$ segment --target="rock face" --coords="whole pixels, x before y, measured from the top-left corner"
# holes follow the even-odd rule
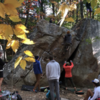
[[[5,66],[4,71],[4,81],[8,84],[10,84],[13,76],[13,82],[15,85],[20,84],[20,85],[24,84],[33,85],[35,82],[36,81],[35,76],[32,70],[33,65],[32,63],[28,63],[25,71],[22,70],[19,65],[16,69],[12,68],[14,67],[14,63],[18,56],[22,55],[25,56],[23,53],[24,50],[28,50],[32,51],[34,55],[38,55],[40,56],[40,60],[43,71],[43,78],[41,78],[41,83],[40,81],[41,86],[47,85],[48,83],[48,82],[45,75],[45,71],[47,62],[46,60],[47,56],[52,55],[56,58],[54,59],[59,62],[61,66],[61,70],[64,62],[66,60],[72,59],[75,65],[72,72],[73,72],[73,78],[76,85],[81,86],[89,85],[92,79],[96,77],[97,77],[99,65],[100,54],[99,45],[100,41],[96,39],[96,41],[92,41],[91,45],[87,42],[89,41],[97,36],[99,37],[100,31],[99,26],[100,28],[100,23],[97,21],[88,19],[84,19],[74,27],[74,31],[73,31],[63,27],[60,28],[60,27],[54,24],[48,23],[47,21],[43,20],[42,19],[39,23],[38,21],[37,27],[34,31],[34,32],[27,37],[35,41],[37,43],[34,45],[29,46],[25,45],[22,45],[19,49],[19,50],[12,60]],[[63,55],[63,45],[62,46],[63,40],[62,36],[64,36],[68,30],[71,31],[72,38],[73,42],[68,52],[67,51],[65,55]],[[24,80],[23,81],[23,82],[20,81]],[[77,35],[77,39],[76,37]]]

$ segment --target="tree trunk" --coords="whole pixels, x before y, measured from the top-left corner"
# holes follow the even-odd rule
[[[78,21],[78,13],[79,5],[77,4],[76,16],[76,24]],[[78,1],[79,0],[77,0],[77,1]]]
[[[84,1],[80,0],[80,7],[81,19],[83,19],[83,2]]]
[[[43,5],[43,1],[42,0],[40,4],[41,10],[41,12],[45,13],[43,7],[44,9]]]
[[[53,15],[55,15],[54,4],[52,2],[52,7]]]
[[[27,11],[27,17],[25,22],[25,26],[27,26],[29,15],[29,8]]]

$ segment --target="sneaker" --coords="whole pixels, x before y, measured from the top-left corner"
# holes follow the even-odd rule
[[[33,92],[38,93],[36,92],[38,91],[33,89]]]

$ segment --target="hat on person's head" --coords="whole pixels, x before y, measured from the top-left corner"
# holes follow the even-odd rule
[[[70,65],[70,63],[68,62],[65,63],[68,65]]]
[[[35,56],[36,61],[39,57],[40,56]]]
[[[95,78],[95,79],[91,81],[94,83],[99,83],[99,80]]]

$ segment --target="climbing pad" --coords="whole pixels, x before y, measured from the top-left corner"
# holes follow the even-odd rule
[[[22,85],[22,86],[21,90],[26,91],[33,91],[34,86]],[[49,91],[49,87],[47,86],[45,87],[40,87],[41,92],[47,92],[48,89]],[[36,89],[37,91],[39,90],[37,89]]]

